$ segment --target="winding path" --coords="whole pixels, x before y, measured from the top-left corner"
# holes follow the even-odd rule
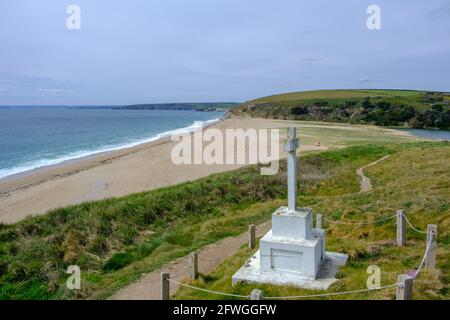
[[[178,281],[188,276],[189,272],[189,256],[185,256],[168,264],[162,268],[145,275],[136,282],[129,285],[123,288],[111,297],[111,299],[118,300],[160,300],[160,276],[161,272],[169,272],[174,279]],[[207,246],[201,249],[198,253],[198,260],[199,272],[203,274],[207,274],[213,271],[219,266],[228,258],[234,255],[237,251],[248,239],[248,231],[238,236],[226,238],[216,243]],[[270,230],[271,226],[271,220],[258,226],[256,230],[256,236],[260,237]],[[170,283],[170,294],[172,295],[177,291],[178,287],[175,283]]]
[[[169,272],[174,279],[179,280],[188,276],[189,256],[186,256],[169,263],[165,266],[148,274],[143,275],[139,280],[123,288],[111,297],[111,299],[120,300],[160,300],[160,276],[161,272]],[[199,264],[199,272],[205,274],[212,272],[228,258],[234,255],[239,248],[248,240],[248,233],[246,232],[238,236],[226,238],[216,243],[207,246],[201,249],[198,254]],[[356,170],[357,175],[361,177],[361,188],[360,192],[368,192],[372,190],[371,180],[364,174],[364,169],[374,165],[388,158],[389,155]],[[264,235],[271,227],[271,221],[262,224],[257,227],[257,237]],[[171,283],[170,288],[171,295],[177,291],[178,287],[175,283]]]
[[[368,192],[372,190],[372,186],[370,178],[364,175],[364,169],[377,164],[382,161],[390,157],[390,155],[388,155],[380,159],[362,167],[357,169],[356,172],[357,175],[360,176],[361,180],[361,187],[360,192],[363,193]]]

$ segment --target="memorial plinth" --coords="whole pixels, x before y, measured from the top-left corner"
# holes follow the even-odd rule
[[[272,229],[260,239],[260,248],[232,278],[233,284],[240,282],[248,282],[291,285],[304,288],[317,289],[326,289],[334,282],[338,280],[334,278],[339,266],[346,264],[347,255],[325,251],[325,233],[323,229],[316,229],[312,227],[313,213],[311,208],[296,208],[296,156],[297,142],[295,129],[290,128],[288,132],[288,140],[284,148],[288,153],[288,207],[281,207],[272,214]]]
[[[324,234],[323,230],[312,229],[312,209],[301,209],[292,211],[285,207],[280,207],[272,216],[272,230],[267,233],[260,241],[260,255],[261,271],[265,272],[278,271],[313,279],[317,276],[320,266],[322,260],[325,255],[324,248]]]

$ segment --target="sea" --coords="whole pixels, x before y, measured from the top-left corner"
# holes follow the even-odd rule
[[[194,122],[202,121],[203,125],[218,121],[223,117],[224,112],[207,112],[172,110],[120,110],[109,108],[93,108],[53,107],[37,106],[29,107],[0,107],[0,179],[19,173],[103,152],[122,149],[153,141],[176,132],[188,132],[194,130]]]

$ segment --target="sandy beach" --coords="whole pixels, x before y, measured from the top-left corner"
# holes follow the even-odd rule
[[[31,171],[0,180],[0,223],[14,223],[30,215],[44,214],[48,210],[89,201],[122,196],[133,193],[164,187],[198,179],[216,173],[234,169],[244,166],[243,164],[225,165],[208,165],[204,164],[192,165],[175,165],[171,160],[171,150],[177,142],[172,142],[169,137],[134,147],[100,154]],[[271,120],[263,119],[226,119],[211,126],[224,132],[227,128],[257,129],[264,128],[286,128],[292,121]],[[311,150],[326,150],[330,145],[323,143],[319,146],[307,141],[301,144],[300,151]],[[348,127],[348,130],[358,130],[353,127]],[[392,135],[400,134],[391,130]],[[281,157],[283,156],[282,147],[280,147]],[[389,128],[384,130],[389,133]]]

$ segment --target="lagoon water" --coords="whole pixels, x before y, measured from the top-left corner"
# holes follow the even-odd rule
[[[155,140],[178,129],[188,131],[192,130],[194,121],[212,121],[220,119],[224,114],[220,112],[206,112],[167,110],[114,110],[106,108],[92,108],[78,109],[63,107],[13,107],[9,108],[0,108],[0,178],[37,168],[106,151],[115,150]]]
[[[438,140],[446,140],[450,141],[450,131],[444,130],[421,129],[420,129],[397,129],[399,130],[407,132],[417,137],[422,138]]]

